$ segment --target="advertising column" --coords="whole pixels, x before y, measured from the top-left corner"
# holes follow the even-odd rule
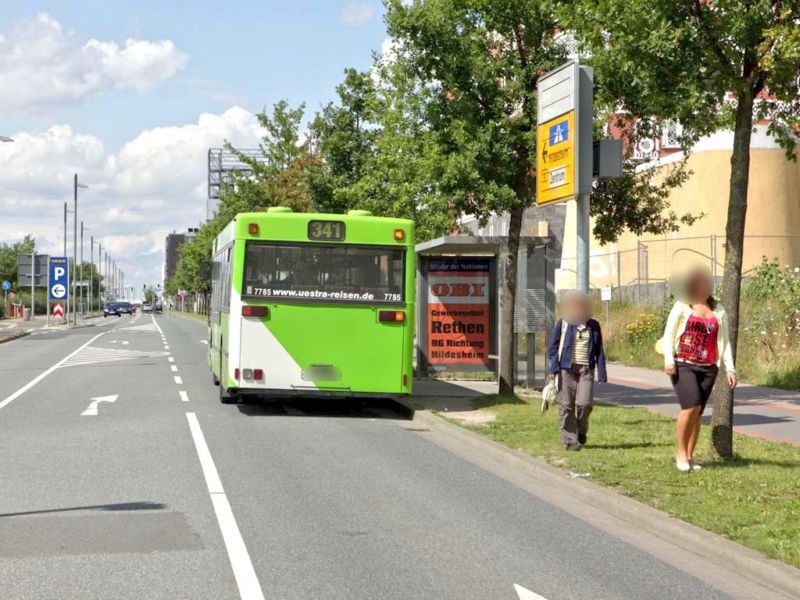
[[[464,371],[489,369],[490,315],[490,258],[448,258],[430,260],[427,267],[428,293],[428,344],[427,353],[428,363],[434,368],[454,370],[462,366]]]

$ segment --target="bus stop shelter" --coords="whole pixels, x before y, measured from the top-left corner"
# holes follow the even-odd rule
[[[417,377],[426,377],[440,372],[463,375],[483,373],[498,377],[501,344],[500,315],[504,300],[501,285],[504,275],[504,254],[507,250],[507,238],[503,236],[458,236],[440,237],[417,245]],[[524,237],[520,241],[513,334],[517,356],[514,362],[516,383],[532,386],[543,383],[546,373],[546,339],[553,326],[555,309],[554,262],[548,251],[549,237]]]

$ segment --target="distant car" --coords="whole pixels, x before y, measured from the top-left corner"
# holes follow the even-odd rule
[[[103,314],[104,318],[111,316],[116,316],[121,317],[121,312],[119,310],[118,303],[114,302],[107,302],[103,308]]]
[[[142,304],[142,313],[149,313],[153,312],[153,307],[150,303],[146,302]]]
[[[163,313],[163,307],[161,302],[158,302],[154,304],[153,308],[153,312],[156,313]]]

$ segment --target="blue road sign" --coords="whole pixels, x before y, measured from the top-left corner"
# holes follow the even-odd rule
[[[11,289],[11,284],[8,280],[4,280],[2,283],[2,289],[3,291],[7,291]]]
[[[569,126],[567,120],[563,120],[549,127],[549,142],[551,146],[567,141],[569,136]]]
[[[49,299],[55,301],[60,301],[67,300],[69,296],[69,270],[68,259],[65,257],[51,257],[49,264]]]

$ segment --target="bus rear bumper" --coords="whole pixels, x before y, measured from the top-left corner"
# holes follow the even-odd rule
[[[369,392],[345,390],[328,390],[312,388],[294,389],[237,388],[229,388],[229,392],[234,396],[256,398],[261,398],[273,400],[288,399],[320,399],[324,398],[333,399],[379,399],[401,401],[409,398],[410,392],[387,393],[383,392]]]

